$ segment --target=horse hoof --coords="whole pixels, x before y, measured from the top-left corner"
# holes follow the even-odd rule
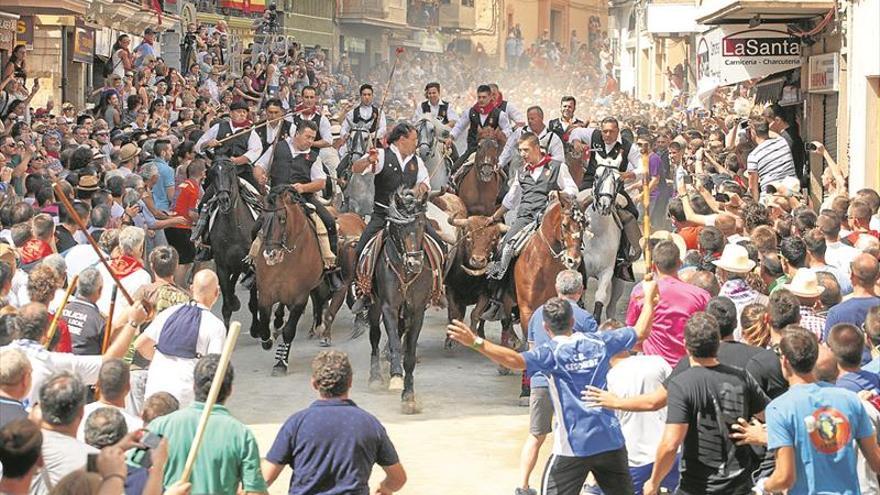
[[[331,342],[330,338],[326,337],[324,337],[319,340],[319,346],[322,347],[331,347]]]
[[[368,384],[368,389],[373,392],[378,392],[383,390],[384,386],[383,380],[378,377],[371,377]]]
[[[497,371],[499,375],[504,376],[508,376],[512,373],[510,369],[507,368],[502,366],[498,366]]]
[[[232,311],[232,312],[236,312],[240,310],[241,306],[241,303],[238,297],[233,295],[230,301],[230,307]]]
[[[280,376],[286,376],[288,370],[287,366],[279,362],[272,368],[271,376],[275,377]]]
[[[454,351],[459,345],[458,343],[448,337],[447,336],[444,342],[444,350],[449,351]]]
[[[402,377],[395,375],[390,378],[388,389],[392,391],[398,391],[403,390],[404,386],[404,382]]]
[[[421,408],[414,399],[409,399],[411,400],[406,400],[401,403],[401,413],[405,415],[412,415],[421,413]]]
[[[267,350],[271,350],[273,346],[274,342],[274,340],[270,338],[265,340],[261,339],[261,345],[262,349]]]

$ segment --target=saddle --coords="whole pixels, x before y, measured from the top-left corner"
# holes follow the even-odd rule
[[[297,194],[297,202],[303,209],[311,228],[316,234],[318,241],[319,248],[325,270],[335,266],[336,258],[330,247],[329,236],[326,227],[316,212],[316,207]],[[262,252],[262,242],[268,228],[269,222],[264,218],[249,251],[248,257],[251,261]],[[280,214],[286,215],[284,208],[276,208],[276,204],[281,194],[289,189],[290,185],[282,185],[272,189],[266,201],[267,205]],[[267,258],[267,264],[270,264]]]
[[[355,277],[355,286],[359,294],[367,295],[372,293],[374,275],[384,244],[384,230],[374,235],[366,244],[356,264]],[[435,240],[429,236],[424,236],[422,247],[428,260],[432,273],[432,302],[436,302],[437,298],[442,294],[445,269],[445,264],[443,252]]]

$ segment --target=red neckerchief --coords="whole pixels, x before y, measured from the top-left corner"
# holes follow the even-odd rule
[[[542,159],[538,163],[534,165],[526,164],[525,165],[526,170],[530,173],[537,169],[542,167],[548,164],[553,158],[549,155],[544,155]]]
[[[238,124],[232,121],[230,121],[230,126],[234,128],[240,129],[244,128],[249,127],[252,125],[251,121],[248,119],[246,119],[239,124]]]
[[[23,246],[20,248],[21,260],[22,264],[29,264],[40,260],[54,253],[50,245],[46,242],[40,239],[32,238],[25,242]]]
[[[480,114],[485,116],[492,112],[498,105],[498,101],[494,100],[485,106],[482,106],[478,103],[473,106],[473,109]]]
[[[143,264],[135,258],[124,254],[123,256],[116,258],[110,260],[109,264],[112,271],[117,277],[123,278],[133,273],[139,269],[143,269]]]
[[[308,107],[301,104],[295,108],[295,113],[299,113],[308,118],[316,113],[316,106],[313,105]]]

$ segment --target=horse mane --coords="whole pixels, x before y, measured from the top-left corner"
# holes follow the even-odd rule
[[[403,224],[412,222],[420,214],[426,212],[426,203],[422,200],[408,188],[401,186],[394,194],[387,210],[387,221],[397,224]]]

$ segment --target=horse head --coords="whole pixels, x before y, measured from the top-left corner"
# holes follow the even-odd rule
[[[346,147],[347,153],[356,156],[360,156],[366,153],[367,149],[367,138],[369,135],[369,130],[364,128],[354,128],[349,133],[346,143]]]
[[[560,260],[567,269],[577,269],[581,262],[583,240],[583,236],[588,226],[588,221],[580,207],[577,199],[560,192],[559,199],[560,210],[559,229],[560,240],[564,248],[561,253]]]
[[[239,195],[239,180],[236,169],[236,165],[226,156],[222,155],[215,157],[211,171],[214,176],[214,182],[216,190],[216,198],[221,211],[226,214],[235,202]]]
[[[495,175],[498,169],[501,146],[499,142],[493,137],[487,137],[481,139],[478,143],[475,155],[475,168],[482,183],[490,182]]]
[[[427,221],[426,216],[427,195],[419,196],[409,189],[401,187],[394,195],[389,205],[387,215],[389,240],[391,245],[403,262],[403,266],[407,274],[416,274],[422,270],[424,254],[422,246]]]
[[[416,152],[424,161],[433,156],[436,152],[437,144],[438,140],[445,140],[449,135],[449,130],[437,119],[430,115],[426,114],[416,123],[417,137],[417,145]]]
[[[263,236],[263,255],[268,266],[273,266],[283,261],[285,254],[292,252],[297,246],[288,244],[290,240],[296,237],[295,233],[299,227],[296,212],[298,208],[304,201],[301,195],[288,186],[273,192],[267,199],[267,205],[264,211],[262,228]],[[304,214],[300,208],[301,215],[305,221]]]
[[[614,158],[604,158],[597,156],[597,165],[593,191],[594,207],[599,214],[604,216],[610,214],[618,193],[621,178],[620,165],[623,158],[622,154]]]
[[[489,223],[489,218],[484,216],[471,216],[466,218],[460,218],[450,217],[448,221],[451,225],[459,228],[459,247],[462,251],[462,269],[471,276],[480,276],[485,274],[488,268],[489,260],[496,249],[499,240],[510,227],[502,223]]]

